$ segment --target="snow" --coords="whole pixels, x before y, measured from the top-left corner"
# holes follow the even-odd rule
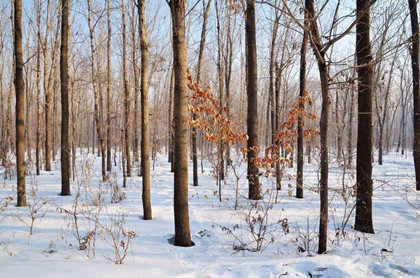
[[[100,159],[86,153],[78,158],[77,178],[72,183],[72,196],[57,196],[60,191],[60,163],[53,164],[53,172],[42,171],[40,176],[28,175],[26,186],[29,207],[16,208],[16,177],[4,180],[4,169],[0,169],[0,175],[3,185],[0,189],[0,208],[4,203],[3,197],[13,196],[14,200],[0,214],[0,277],[246,277],[375,277],[420,276],[420,194],[415,191],[413,159],[393,153],[384,156],[384,166],[374,165],[374,182],[373,215],[375,234],[364,234],[353,230],[354,215],[347,217],[354,204],[351,187],[355,181],[355,170],[345,170],[333,161],[330,166],[330,204],[328,252],[317,256],[319,199],[317,187],[319,173],[316,164],[306,164],[304,173],[305,183],[304,199],[295,199],[294,194],[295,169],[288,168],[275,204],[274,179],[262,177],[266,197],[254,207],[245,197],[247,193],[246,172],[245,164],[236,165],[240,178],[238,186],[240,195],[238,209],[234,211],[236,179],[231,171],[222,186],[222,203],[218,198],[218,186],[211,174],[212,165],[206,162],[204,172],[199,174],[199,187],[189,187],[189,205],[192,239],[195,245],[189,248],[175,247],[168,242],[174,233],[173,214],[173,176],[164,154],[159,155],[152,173],[151,189],[153,220],[148,221],[142,220],[141,178],[135,174],[127,180],[127,188],[122,189],[126,197],[121,203],[111,203],[111,191],[109,183],[100,183]],[[126,221],[121,226],[125,232],[134,231],[136,235],[129,244],[123,264],[113,264],[114,250],[110,235],[106,233],[105,228],[114,227],[114,234],[127,245],[127,238],[111,222],[122,218]],[[77,211],[79,230],[82,237],[86,235],[86,229],[96,230],[94,257],[91,249],[79,250],[75,230],[74,217],[68,212],[72,211],[78,188],[80,189]],[[260,251],[252,252],[256,245],[252,241],[252,234],[245,220],[251,221],[257,209],[266,216],[264,240]],[[29,236],[30,216],[30,207],[39,208],[34,223],[33,234]],[[117,185],[122,186],[121,170],[118,164],[115,168]],[[345,227],[337,238],[336,234],[345,222]],[[94,227],[96,219],[103,226]],[[348,194],[342,194],[343,183]],[[31,194],[31,188],[37,189],[36,194]]]

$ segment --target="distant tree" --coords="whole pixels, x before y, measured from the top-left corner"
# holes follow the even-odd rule
[[[69,47],[69,0],[61,0],[61,13],[62,17],[61,24],[61,46],[60,57],[61,101],[62,118],[61,121],[61,180],[62,184],[61,189],[61,195],[64,196],[70,195],[70,157],[69,130],[70,132],[69,124],[70,120],[69,105],[69,53],[68,49]]]
[[[186,0],[166,0],[171,10],[173,42],[174,76],[174,155],[173,164],[174,162],[174,206],[175,228],[175,245],[186,247],[192,246],[189,217],[188,204],[188,98],[187,75],[187,60],[186,51],[185,32]]]
[[[13,16],[14,23],[14,57],[15,61],[14,65],[15,79],[16,109],[16,155],[17,177],[17,206],[22,207],[27,205],[26,200],[25,175],[25,97],[25,88],[23,70],[24,62],[23,64],[22,43],[22,25],[21,21],[22,15],[22,0],[14,0],[14,18]]]
[[[413,86],[413,99],[414,113],[413,120],[414,132],[414,136],[413,151],[416,181],[416,190],[420,190],[420,100],[419,59],[419,27],[417,7],[417,0],[408,0],[410,12],[411,25],[412,33],[411,42],[412,44],[410,53],[412,61],[411,66],[412,64]]]
[[[362,232],[370,233],[374,233],[372,217],[372,170],[373,156],[372,158],[373,144],[372,107],[372,92],[373,82],[372,58],[370,38],[370,2],[363,0],[357,0],[356,14],[361,17],[356,25],[356,51],[358,82],[358,122],[356,176],[357,191],[356,212],[355,229]]]

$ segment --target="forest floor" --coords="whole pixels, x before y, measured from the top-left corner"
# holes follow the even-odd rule
[[[189,248],[175,247],[169,243],[174,234],[173,207],[173,175],[164,155],[159,155],[151,175],[151,193],[153,221],[142,220],[141,179],[135,173],[127,181],[127,187],[120,190],[115,186],[122,187],[122,174],[118,164],[114,169],[109,182],[100,183],[100,159],[80,152],[71,196],[60,197],[60,164],[53,163],[53,172],[41,171],[41,176],[35,176],[32,168],[26,179],[28,207],[16,208],[16,177],[4,179],[4,169],[0,168],[0,234],[0,277],[239,277],[390,277],[407,276],[420,277],[420,193],[415,191],[413,161],[410,155],[406,157],[393,153],[384,156],[384,166],[374,165],[373,219],[375,234],[364,234],[353,230],[355,199],[352,195],[355,178],[355,170],[345,170],[334,161],[330,164],[329,193],[329,238],[327,254],[317,255],[319,211],[319,195],[317,191],[319,172],[316,162],[304,165],[304,199],[295,199],[295,168],[286,168],[281,191],[275,191],[273,178],[261,177],[264,190],[264,201],[250,202],[247,198],[246,163],[235,164],[238,181],[231,169],[222,185],[221,200],[210,162],[204,164],[204,173],[199,173],[199,187],[189,186],[189,207],[192,239],[195,245]],[[34,228],[30,236],[31,223]]]

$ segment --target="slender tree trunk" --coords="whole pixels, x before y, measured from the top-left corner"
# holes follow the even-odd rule
[[[139,27],[141,51],[141,102],[141,162],[142,182],[143,186],[142,191],[143,213],[143,219],[148,220],[152,219],[152,212],[150,196],[150,166],[149,125],[148,91],[149,84],[148,83],[148,74],[149,56],[145,18],[145,0],[140,0],[138,3],[139,23]]]
[[[223,91],[224,87],[223,80],[222,54],[223,49],[222,48],[222,34],[220,20],[220,15],[218,7],[218,1],[215,1],[216,18],[217,40],[217,45],[218,49],[217,53],[217,63],[216,61],[218,72],[218,80],[219,102],[222,107],[223,105]],[[219,185],[220,185],[220,180],[224,180],[224,145],[220,135],[219,141],[217,145],[218,151],[217,153],[218,157],[217,162],[218,168],[218,172],[217,176]],[[220,189],[219,192],[219,198],[221,198],[220,195]],[[221,136],[221,130],[219,130]]]
[[[304,139],[302,117],[303,116],[299,115],[298,122],[297,131],[298,135],[297,142],[297,164],[296,187],[296,198],[303,198],[303,168],[304,162],[303,143]],[[308,26],[307,12],[305,10],[305,18],[302,42],[300,54],[300,76],[299,96],[303,98],[306,88],[306,58],[307,48],[308,34],[307,30]],[[299,104],[302,109],[304,104]]]
[[[111,171],[112,167],[112,163],[111,150],[112,149],[111,142],[111,38],[112,34],[111,21],[111,0],[108,0],[107,5],[107,30],[108,34],[107,43],[107,78],[106,82],[107,84],[107,118],[106,123],[107,127],[106,136],[107,161],[107,171]]]
[[[353,143],[352,139],[353,135],[353,119],[354,103],[353,88],[353,84],[351,85],[350,98],[350,107],[348,123],[347,122],[348,128],[347,148],[347,168],[350,169],[352,168],[353,156]]]
[[[199,49],[199,53],[196,72],[196,82],[199,83],[200,81],[201,69],[203,57],[205,43],[206,37],[207,23],[210,10],[210,5],[212,0],[209,0],[206,5],[205,1],[203,1],[203,8],[204,12],[203,19],[203,23],[201,32],[201,36]],[[198,167],[197,144],[197,128],[193,126],[192,131],[192,148],[193,170],[193,185],[198,187]],[[195,113],[193,117],[194,121],[196,118]]]
[[[336,130],[336,134],[337,154],[337,161],[340,165],[342,158],[342,136],[340,122],[339,102],[339,94],[337,90],[335,100],[335,118]],[[343,117],[343,115],[340,116]]]
[[[40,58],[41,50],[41,11],[42,5],[39,1],[37,11],[37,44],[36,65],[37,63],[36,72],[36,77],[37,99],[36,103],[37,107],[37,120],[36,143],[35,149],[36,153],[36,175],[40,175],[40,157],[41,135],[41,124],[40,126],[41,120],[41,83],[40,85],[41,79],[41,56]]]
[[[100,98],[97,86],[97,76],[96,78],[97,73],[95,68],[96,62],[96,49],[94,43],[94,30],[91,22],[92,20],[92,15],[91,2],[92,1],[88,0],[88,23],[90,38],[91,60],[91,76],[93,89],[94,99],[94,116],[96,128],[96,132],[99,140],[98,149],[98,153],[101,152],[101,165],[102,181],[106,181],[107,178],[106,173],[106,158],[105,141],[103,137],[102,129],[102,121],[101,112],[99,106]],[[96,136],[93,135],[94,140]]]
[[[69,0],[61,0],[61,11],[62,15],[61,26],[61,49],[60,62],[61,106],[62,111],[61,128],[61,180],[62,184],[61,189],[61,195],[64,196],[70,195],[70,151],[71,153],[69,142],[69,119],[70,115],[69,110],[69,66],[68,61],[69,55],[68,51],[69,45]]]
[[[127,164],[126,169],[127,173],[127,177],[131,177],[131,170],[130,147],[130,124],[129,120],[130,98],[130,94],[128,86],[126,59],[127,54],[126,51],[126,32],[125,9],[125,1],[127,0],[122,0],[122,30],[123,52],[122,62],[123,70],[123,77],[124,99],[124,130],[125,134],[124,137],[125,141],[124,141],[126,161]]]
[[[256,41],[255,5],[255,0],[250,0],[247,2],[246,13],[246,21],[245,25],[247,56],[247,95],[248,99],[247,118],[247,129],[249,138],[248,141],[248,155],[247,153],[248,164],[249,199],[254,200],[258,200],[262,199],[262,193],[261,186],[259,182],[259,170],[255,160],[258,159],[258,150],[259,146],[258,141],[258,101],[257,64]]]
[[[189,217],[188,204],[188,99],[187,76],[187,63],[185,35],[186,0],[172,0],[168,2],[171,10],[172,19],[173,37],[174,76],[175,77],[174,88],[174,163],[174,207],[175,229],[175,245],[186,247],[192,246]]]
[[[139,148],[141,144],[139,138],[139,124],[137,124],[137,120],[143,116],[139,115],[139,94],[140,88],[138,74],[137,55],[136,50],[137,52],[137,47],[135,21],[135,9],[133,9],[133,20],[131,21],[132,41],[132,62],[133,68],[134,90],[134,130],[134,136],[133,157],[134,163],[139,163]],[[142,176],[141,164],[141,160],[140,163],[138,172],[138,176]],[[139,25],[139,29],[141,28]]]
[[[328,67],[326,61],[325,49],[322,47],[321,38],[316,20],[315,14],[314,1],[312,0],[305,0],[305,6],[308,16],[310,41],[316,57],[318,66],[321,83],[322,100],[322,104],[320,122],[320,169],[321,173],[320,182],[320,216],[319,235],[318,254],[322,254],[326,251],[328,238],[327,234],[328,216],[328,173],[329,169],[328,164],[329,159],[328,156],[328,127],[330,104],[330,100],[328,75]]]
[[[277,130],[280,130],[280,112],[281,108],[280,103],[281,78],[281,71],[279,66],[276,62],[275,67],[275,78],[276,76],[275,83],[275,125]],[[276,161],[276,190],[281,190],[282,169],[283,165],[280,165],[280,161]],[[278,151],[280,156],[280,151],[281,147],[278,141],[277,143]]]
[[[15,74],[16,111],[16,155],[17,177],[17,206],[22,207],[26,206],[25,170],[25,86],[24,82],[23,69],[22,38],[22,26],[21,22],[22,12],[22,4],[21,0],[15,0],[14,3],[14,48],[15,66],[14,70]]]
[[[414,115],[413,119],[414,133],[413,151],[415,171],[416,181],[416,190],[420,191],[420,104],[419,67],[419,28],[417,8],[417,0],[408,0],[410,12],[412,35],[412,43],[411,52],[410,52],[412,61],[413,89],[413,99]]]
[[[357,149],[357,177],[356,177],[357,191],[355,230],[368,233],[374,233],[372,217],[372,160],[373,140],[372,136],[373,132],[372,121],[372,76],[373,78],[371,46],[369,34],[370,30],[370,10],[369,1],[357,0],[357,5],[356,12],[358,15],[363,14],[356,26],[356,49],[358,82],[358,126]]]

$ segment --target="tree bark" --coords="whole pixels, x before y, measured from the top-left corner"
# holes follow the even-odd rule
[[[106,79],[107,87],[107,118],[106,123],[107,127],[106,136],[106,143],[107,155],[106,153],[107,161],[107,171],[111,171],[112,167],[111,148],[112,148],[111,143],[111,38],[112,34],[111,21],[111,0],[108,0],[107,5],[107,30],[108,34],[107,43],[107,81]]]
[[[203,1],[203,12],[204,10],[203,19],[203,23],[201,32],[201,36],[199,50],[199,54],[197,63],[196,76],[196,82],[199,83],[200,81],[202,61],[203,56],[206,37],[207,23],[210,10],[210,5],[212,0],[209,0],[206,5],[205,1]],[[193,170],[193,185],[198,187],[198,167],[197,144],[197,128],[193,126],[191,135],[192,137],[192,148]],[[192,120],[196,119],[195,113]]]
[[[356,179],[357,189],[355,230],[368,233],[374,233],[372,217],[372,160],[373,140],[372,136],[373,132],[372,121],[372,79],[373,75],[372,66],[372,58],[369,31],[370,33],[370,9],[368,1],[361,0],[357,0],[357,6],[356,11],[357,15],[362,15],[356,26],[356,52],[358,80],[358,123]]]
[[[139,0],[138,4],[139,24],[140,41],[141,51],[141,82],[140,86],[141,94],[141,162],[142,182],[143,186],[142,191],[143,213],[143,219],[148,220],[152,219],[152,212],[150,196],[150,166],[149,125],[148,91],[149,86],[148,81],[148,74],[149,56],[145,18],[145,0]]]
[[[327,236],[328,214],[328,174],[329,170],[328,163],[329,160],[328,155],[328,127],[330,104],[329,83],[328,78],[329,74],[325,54],[326,50],[322,45],[321,38],[316,20],[314,4],[314,0],[305,0],[305,7],[308,14],[309,26],[309,34],[310,42],[316,57],[318,66],[321,83],[322,103],[320,122],[320,170],[321,174],[320,181],[320,216],[319,235],[318,254],[322,254],[326,251],[328,238]]]
[[[187,76],[187,62],[185,36],[186,0],[172,0],[168,2],[171,10],[172,19],[173,37],[174,79],[175,77],[174,87],[174,179],[174,207],[175,229],[175,240],[174,244],[177,246],[187,247],[192,246],[189,218],[188,203],[188,99]]]
[[[42,118],[41,111],[41,75],[40,77],[41,71],[41,56],[40,58],[41,50],[41,13],[42,5],[39,1],[37,11],[37,44],[36,65],[37,63],[36,70],[36,78],[37,98],[36,102],[37,108],[37,120],[36,143],[35,149],[36,155],[36,175],[40,175],[40,158],[41,136],[41,116]]]
[[[64,196],[70,195],[70,156],[69,133],[69,119],[70,115],[69,110],[69,66],[68,62],[69,56],[68,50],[69,46],[69,0],[61,0],[61,7],[62,18],[61,23],[61,50],[60,61],[61,107],[62,111],[61,128],[61,184],[62,182],[61,191],[61,195]]]
[[[304,158],[303,143],[304,139],[302,117],[303,116],[299,115],[298,122],[297,131],[298,135],[297,142],[297,164],[296,187],[296,198],[303,198],[303,172]],[[305,14],[303,35],[301,48],[300,55],[300,73],[299,80],[300,78],[299,95],[302,98],[306,89],[306,56],[307,50],[308,32],[307,33],[308,24],[307,13],[305,9]],[[302,109],[304,104],[299,104]]]
[[[259,146],[258,141],[258,94],[257,71],[256,35],[255,6],[255,0],[247,0],[245,29],[246,35],[246,43],[247,53],[246,57],[247,61],[247,95],[248,99],[247,118],[247,130],[249,138],[247,143],[248,151],[247,155],[248,163],[249,200],[258,200],[262,199],[261,186],[259,182],[259,170],[255,160],[258,158],[258,150]]]
[[[414,116],[413,118],[414,134],[413,151],[416,180],[416,190],[420,191],[420,105],[419,66],[419,28],[417,8],[417,1],[413,0],[408,0],[409,7],[410,11],[411,27],[412,31],[412,43],[411,52],[410,52],[412,61],[413,89],[413,96]]]
[[[130,92],[128,86],[127,70],[126,61],[126,32],[125,9],[125,1],[127,0],[122,0],[122,30],[123,52],[122,62],[123,72],[123,77],[124,99],[124,133],[125,131],[124,140],[125,151],[126,163],[127,163],[126,168],[126,172],[127,177],[131,177],[131,173],[130,138],[130,125],[129,120],[130,98]]]
[[[21,22],[22,12],[22,0],[14,0],[14,38],[15,76],[14,80],[15,84],[16,104],[16,155],[17,177],[17,206],[22,207],[26,206],[25,170],[25,86],[24,82],[23,69],[22,38],[22,26]]]
[[[91,75],[94,97],[94,115],[96,128],[96,132],[99,140],[98,153],[101,152],[101,165],[102,181],[106,181],[107,178],[106,173],[106,157],[105,140],[102,132],[103,128],[101,113],[99,106],[100,99],[99,92],[97,86],[97,70],[95,69],[96,61],[96,49],[94,43],[94,30],[91,22],[92,20],[92,15],[91,2],[92,1],[88,0],[88,23],[90,38],[91,60]]]

